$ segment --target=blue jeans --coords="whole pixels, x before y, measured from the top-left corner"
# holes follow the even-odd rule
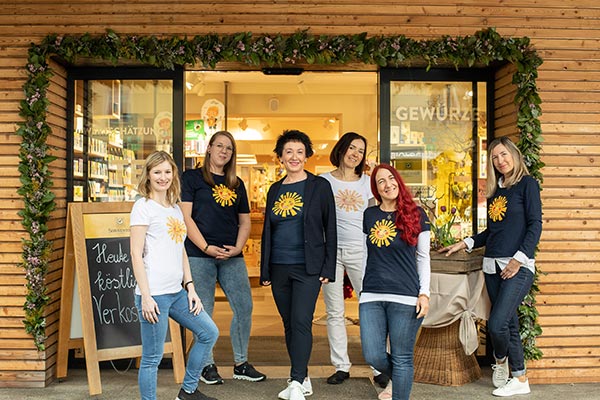
[[[153,324],[146,321],[142,316],[141,295],[135,295],[135,302],[141,323],[142,355],[138,377],[138,383],[142,400],[156,400],[157,372],[164,350],[164,345],[168,328],[169,317],[194,333],[194,344],[189,353],[184,380],[182,386],[185,391],[192,392],[196,390],[204,362],[216,341],[219,334],[218,329],[208,314],[203,310],[199,315],[195,315],[189,311],[189,306],[187,293],[184,289],[177,293],[153,296],[159,308],[158,322]]]
[[[242,257],[235,257],[225,260],[218,260],[214,258],[190,257],[189,260],[195,289],[201,300],[207,313],[212,317],[214,309],[216,281],[218,281],[228,300],[233,314],[230,326],[230,336],[235,364],[240,364],[247,361],[249,339],[251,331],[253,303],[251,291],[246,264]],[[212,351],[211,351],[204,365],[214,364],[214,359]]]
[[[373,301],[359,304],[360,331],[363,355],[367,364],[392,378],[392,396],[394,400],[409,400],[414,374],[414,347],[418,330],[424,318],[417,319],[416,307],[399,303],[383,301]],[[386,349],[388,335],[390,344],[391,354],[387,353]]]
[[[519,332],[518,308],[532,286],[534,276],[532,272],[523,266],[514,277],[505,280],[500,277],[500,269],[497,265],[495,274],[484,274],[486,286],[492,306],[488,322],[488,331],[494,351],[494,355],[497,359],[501,359],[508,355],[509,366],[513,377],[525,375],[526,371],[524,363],[524,356],[523,347]]]

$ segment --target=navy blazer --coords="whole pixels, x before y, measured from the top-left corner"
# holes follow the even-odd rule
[[[307,274],[328,278],[331,283],[335,280],[337,243],[337,233],[335,203],[330,183],[325,179],[306,171],[307,175],[303,203],[303,215],[305,244],[304,248]],[[270,272],[271,232],[271,211],[284,178],[271,185],[267,195],[264,222],[261,245],[261,261],[260,265],[261,271],[260,282],[271,281]]]

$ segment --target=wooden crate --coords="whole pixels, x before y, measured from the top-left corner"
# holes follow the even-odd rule
[[[470,253],[461,250],[448,256],[444,253],[439,253],[436,251],[430,251],[431,267],[431,273],[463,274],[482,269],[482,263],[484,250],[483,248],[479,248]]]

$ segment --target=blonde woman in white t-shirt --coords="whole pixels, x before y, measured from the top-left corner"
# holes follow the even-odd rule
[[[184,380],[177,399],[182,400],[217,400],[201,393],[197,388],[204,362],[218,337],[218,329],[208,314],[204,311],[200,299],[195,290],[184,245],[186,230],[182,212],[178,205],[181,190],[177,168],[171,156],[162,150],[151,154],[146,160],[138,186],[138,191],[142,197],[134,203],[130,218],[131,232],[130,236],[132,264],[137,284],[135,291],[135,300],[141,323],[142,355],[138,377],[139,388],[142,400],[156,400],[157,370],[162,357],[170,317],[194,333],[194,344],[189,353]]]
[[[364,210],[370,205],[374,204],[373,195],[370,188],[370,178],[365,172],[367,141],[365,137],[354,132],[347,132],[339,140],[330,152],[330,161],[337,169],[320,175],[330,182],[335,197],[338,240],[338,247],[336,261],[336,277],[335,282],[322,286],[327,313],[327,327],[330,350],[330,360],[337,371],[326,380],[330,384],[339,384],[350,377],[349,371],[351,366],[347,345],[347,333],[345,323],[344,282],[344,272],[348,275],[354,291],[358,296],[361,292],[366,256],[365,240],[362,223]],[[374,370],[374,379],[382,388],[387,385],[389,378]]]

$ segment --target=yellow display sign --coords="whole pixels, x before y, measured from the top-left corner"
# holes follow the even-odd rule
[[[84,224],[84,230],[85,238],[89,239],[104,238],[110,238],[129,237],[130,233],[130,215],[127,213],[109,213],[105,214],[83,214]]]

